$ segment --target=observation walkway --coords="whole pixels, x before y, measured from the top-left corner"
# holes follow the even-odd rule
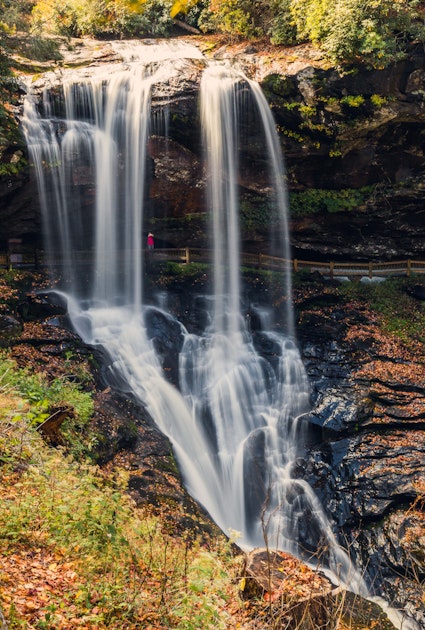
[[[288,261],[293,271],[317,272],[326,277],[365,277],[408,276],[416,274],[425,274],[425,261],[420,261],[408,259],[388,262],[319,262],[296,259],[289,260],[260,253],[240,253],[241,266],[245,267],[276,271],[283,271]],[[152,262],[167,261],[185,264],[201,262],[210,262],[212,258],[212,250],[187,247],[183,248],[157,248],[144,252]],[[39,251],[21,252],[0,253],[0,268],[40,268],[47,265],[47,260],[45,254]],[[93,253],[89,251],[79,251],[73,253],[72,266],[89,264],[93,258]],[[69,264],[59,253],[55,258],[55,266],[60,267]]]

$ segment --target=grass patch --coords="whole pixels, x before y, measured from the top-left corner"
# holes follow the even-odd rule
[[[57,378],[50,382],[41,373],[33,373],[28,369],[20,369],[10,357],[10,352],[5,350],[0,352],[0,394],[6,396],[3,401],[6,406],[3,410],[6,419],[14,423],[23,422],[26,426],[36,429],[47,420],[58,410],[63,409],[66,417],[61,427],[60,436],[60,442],[76,457],[80,458],[88,456],[97,444],[97,438],[89,428],[89,423],[94,411],[94,406],[91,393],[84,390],[86,379],[82,383],[68,381],[66,376]],[[2,399],[0,397],[0,413],[2,408]],[[4,447],[7,453],[7,443]]]
[[[347,298],[360,300],[368,304],[372,310],[380,315],[383,333],[395,335],[406,342],[415,341],[425,342],[425,308],[424,303],[413,298],[409,293],[409,287],[419,282],[414,278],[388,278],[384,282],[367,284],[351,282],[343,283],[338,291]]]
[[[372,187],[365,187],[357,189],[327,190],[323,189],[312,189],[300,192],[290,192],[289,197],[290,211],[292,216],[302,216],[309,215],[321,212],[332,213],[355,210],[364,205],[371,195],[372,191]]]

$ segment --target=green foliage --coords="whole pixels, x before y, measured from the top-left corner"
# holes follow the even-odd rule
[[[30,20],[32,10],[35,3],[35,0],[9,0],[0,0],[0,8],[1,22],[8,32],[21,31],[28,31]]]
[[[210,265],[205,263],[191,263],[182,265],[181,263],[173,262],[168,261],[160,265],[160,273],[163,277],[167,277],[173,278],[173,280],[180,278],[187,280],[192,280],[196,281],[197,279],[202,278],[210,271]]]
[[[200,0],[192,5],[189,9],[185,15],[185,22],[191,26],[196,28],[200,28],[200,22],[201,18],[209,13],[209,0]]]
[[[6,589],[2,589],[2,610],[11,628],[28,627],[25,607],[13,605],[20,587],[24,589],[22,602],[27,601],[32,628],[84,627],[102,630],[109,628],[174,627],[191,629],[200,628],[226,628],[226,601],[238,602],[237,583],[234,578],[235,564],[230,555],[229,545],[222,538],[208,549],[191,535],[168,533],[165,525],[170,518],[169,511],[156,515],[137,509],[126,493],[128,474],[118,470],[108,478],[95,467],[76,462],[60,450],[48,447],[37,432],[21,420],[9,421],[0,415],[0,451],[7,444],[7,458],[0,459],[0,538],[3,557],[13,556],[12,564],[21,563],[22,584],[17,580],[12,584],[7,572],[10,562],[2,565],[3,577],[8,577]],[[38,597],[38,592],[46,593],[41,580],[29,591],[26,582],[45,578],[48,597]],[[35,566],[37,571],[29,579],[26,570]]]
[[[213,30],[236,36],[250,38],[257,36],[260,32],[255,21],[255,11],[256,3],[249,2],[248,0],[226,0],[226,2],[210,2],[210,12],[203,15],[200,26],[203,31]]]
[[[17,163],[0,163],[0,177],[8,177],[18,175],[28,164],[27,159],[22,159]],[[11,133],[8,133],[9,139],[15,140],[14,133],[11,139]],[[9,129],[10,132],[15,131],[15,129],[12,125]],[[0,126],[2,117],[0,112]],[[18,130],[16,127],[16,133]]]
[[[311,189],[298,193],[290,192],[290,207],[291,213],[295,216],[300,216],[322,212],[327,212],[332,213],[353,210],[364,204],[370,195],[371,191],[369,187],[365,187],[358,189],[327,190],[325,189]]]
[[[416,39],[424,42],[425,34],[423,21],[418,10],[420,3],[415,0],[340,0],[336,3],[331,0],[281,0],[248,2],[244,0],[211,0],[210,11],[202,26],[204,30],[212,28],[222,32],[245,37],[256,37],[268,35],[273,43],[289,45],[306,41],[310,41],[320,46],[334,63],[362,63],[376,67],[382,67],[402,56],[408,43]]]
[[[341,104],[353,108],[358,108],[365,103],[365,98],[361,95],[348,95],[341,98]]]
[[[34,374],[25,369],[19,369],[15,366],[11,371],[11,361],[3,351],[0,355],[0,375],[9,373],[8,382],[28,405],[28,410],[14,419],[25,419],[35,426],[46,419],[50,415],[49,410],[58,407],[67,407],[71,408],[82,424],[86,424],[93,413],[93,403],[90,394],[81,390],[77,384],[61,379],[55,379],[52,383],[48,383],[39,373]]]
[[[145,33],[157,36],[166,36],[170,33],[173,23],[171,16],[172,4],[172,0],[147,0],[143,5],[143,11],[137,15],[129,16],[127,23],[127,30],[132,33]]]
[[[275,219],[276,222],[277,217],[268,203],[266,198],[258,196],[249,196],[247,195],[242,198],[240,203],[241,223],[242,229],[249,232],[256,231],[263,232],[266,225],[268,230]]]
[[[291,0],[274,0],[271,5],[273,18],[267,32],[272,43],[276,45],[280,44],[289,45],[297,43],[297,33],[295,24],[291,12]]]
[[[290,0],[290,11],[296,28],[298,41],[305,41],[309,40],[317,43],[322,41],[326,32],[326,17],[331,3],[327,0]],[[332,8],[335,8],[335,3],[332,3]]]
[[[171,12],[173,4],[172,0],[145,0],[141,2],[132,2],[128,0],[64,0],[39,0],[36,5],[33,14],[34,23],[38,28],[67,36],[90,36],[135,34],[146,33],[159,36],[167,35],[172,25]]]
[[[122,16],[120,4],[109,2],[105,0],[90,0],[86,2],[82,0],[42,0],[36,3],[33,13],[34,24],[37,28],[67,36],[74,36],[89,35],[94,36],[104,33],[113,33],[118,31]]]
[[[77,382],[69,382],[66,377],[58,378],[49,383],[38,373],[33,374],[28,369],[19,369],[9,356],[7,352],[0,352],[0,387],[13,392],[20,400],[20,408],[7,415],[14,422],[23,421],[29,426],[37,427],[45,421],[58,409],[66,410],[66,419],[61,428],[61,439],[71,453],[78,458],[88,455],[93,450],[98,438],[87,430],[89,422],[94,412],[94,406],[91,394],[83,390],[81,384]]]
[[[370,101],[373,106],[378,109],[385,105],[388,101],[387,97],[383,97],[377,94],[373,94],[370,98]]]
[[[198,4],[197,0],[174,0],[171,10],[170,14],[172,18],[173,18],[180,14],[186,14],[193,8]]]
[[[17,83],[13,76],[11,71],[9,58],[4,47],[4,37],[2,37],[2,29],[0,24],[0,145],[6,145],[16,142],[19,136],[18,127],[10,109],[8,104],[14,102],[17,91]],[[8,165],[11,167],[14,165]]]
[[[364,63],[376,67],[382,67],[402,56],[408,42],[418,37],[423,40],[424,36],[424,28],[416,9],[419,3],[415,0],[341,0],[336,3],[329,0],[291,0],[291,9],[297,29],[298,36],[319,44],[335,63]]]
[[[382,319],[382,328],[385,333],[394,335],[406,342],[412,341],[414,343],[418,340],[425,343],[425,308],[418,308],[418,302],[407,293],[408,286],[418,283],[416,278],[388,278],[384,282],[364,284],[349,282],[341,285],[340,292],[347,297],[358,299],[367,302],[372,309],[379,313]]]

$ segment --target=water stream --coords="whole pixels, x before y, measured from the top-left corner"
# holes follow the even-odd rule
[[[238,543],[243,549],[267,545],[294,553],[331,571],[335,578],[355,592],[367,595],[367,587],[339,543],[311,486],[294,475],[295,464],[303,454],[308,428],[304,420],[309,408],[309,385],[295,341],[289,270],[282,274],[282,292],[286,298],[284,333],[276,332],[272,320],[262,327],[261,339],[273,348],[273,361],[262,353],[241,309],[240,244],[238,181],[239,121],[247,105],[257,111],[270,167],[270,195],[279,217],[279,254],[289,259],[283,162],[271,113],[258,85],[236,69],[217,64],[205,64],[200,93],[200,107],[208,183],[207,208],[212,217],[211,237],[213,250],[214,292],[209,298],[208,324],[201,335],[189,330],[163,310],[143,302],[145,219],[147,145],[152,123],[150,106],[152,86],[168,81],[179,72],[179,62],[186,57],[201,58],[197,50],[151,47],[148,54],[140,45],[119,43],[120,52],[128,57],[126,63],[109,69],[90,70],[63,82],[64,116],[47,90],[41,103],[30,96],[26,99],[23,123],[39,186],[46,236],[46,248],[54,262],[60,257],[66,271],[64,287],[74,328],[88,344],[101,345],[109,357],[110,374],[141,400],[162,432],[171,440],[187,489],[205,508],[225,533],[239,531]],[[178,329],[182,340],[179,363],[178,387],[167,381],[146,324],[146,316],[155,309]],[[89,178],[96,194],[90,204],[80,194],[75,178]],[[83,251],[90,253],[88,266],[78,267]]]

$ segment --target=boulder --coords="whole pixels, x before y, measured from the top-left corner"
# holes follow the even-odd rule
[[[335,587],[329,579],[318,569],[311,568],[290,554],[266,549],[254,549],[245,556],[241,582],[241,594],[246,599],[261,599],[265,601],[263,615],[273,627],[300,628],[304,630],[331,629],[347,624],[348,628],[380,628],[380,630],[394,630],[394,626],[380,606],[340,587]]]
[[[12,316],[4,314],[0,314],[0,347],[7,347],[11,341],[19,337],[22,332],[22,323]]]

